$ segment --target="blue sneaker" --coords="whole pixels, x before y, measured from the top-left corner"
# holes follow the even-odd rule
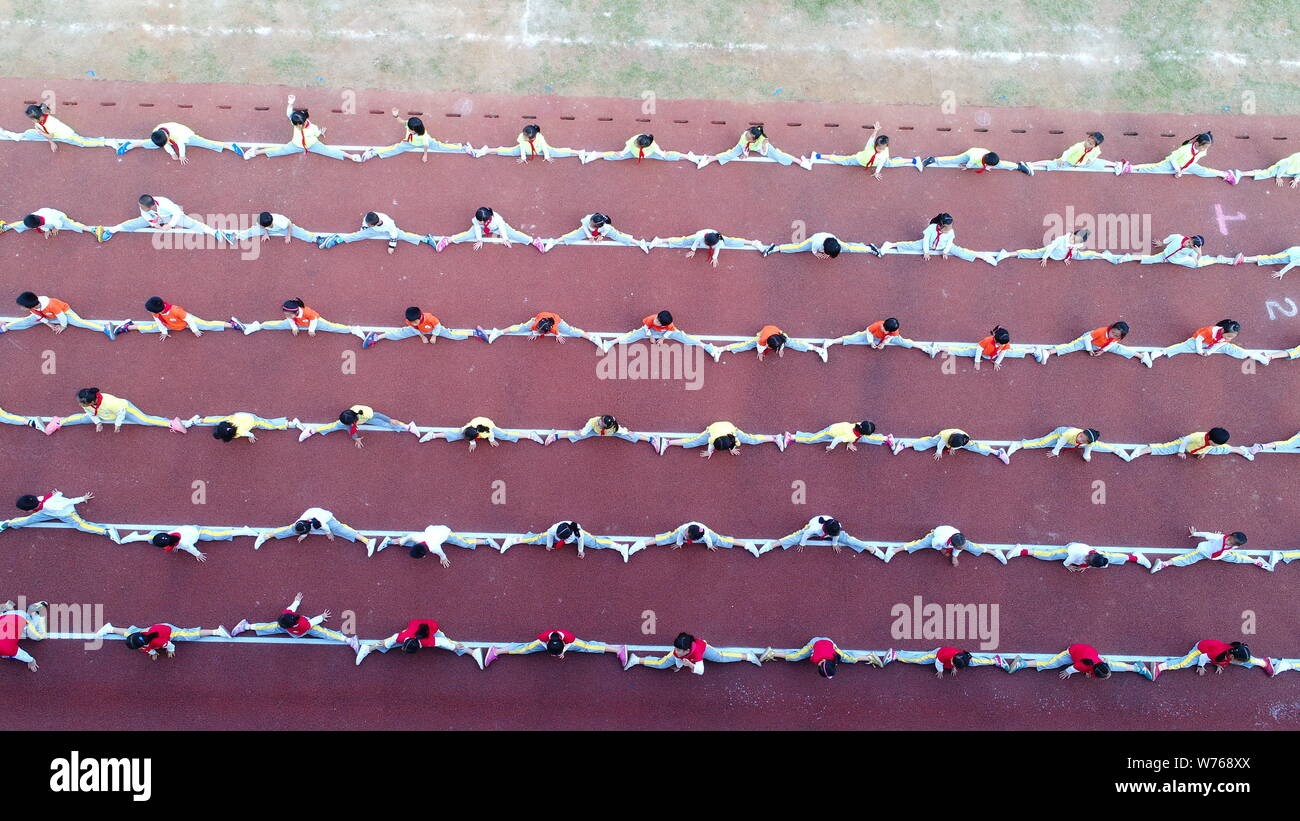
[[[480,326],[476,326],[473,332],[474,336],[486,342],[490,341],[485,331]]]
[[[105,226],[96,226],[94,230],[94,234],[98,242],[104,242],[108,240],[113,236],[113,232]]]
[[[244,158],[245,154],[244,150],[236,143],[231,143],[230,150],[238,156]]]
[[[130,142],[124,142],[115,149],[116,155],[120,156],[125,154],[132,148]]]
[[[378,335],[376,332],[369,332],[363,339],[363,349],[367,349],[375,343]]]

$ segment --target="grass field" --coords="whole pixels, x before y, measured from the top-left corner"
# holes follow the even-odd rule
[[[1289,0],[1122,2],[1071,0],[1008,0],[992,9],[962,8],[935,0],[775,0],[598,4],[576,0],[490,0],[478,3],[386,1],[364,4],[333,0],[164,2],[125,4],[111,0],[56,0],[47,6],[11,3],[0,22],[0,76],[275,84],[409,90],[638,97],[813,100],[830,102],[1040,106],[1094,110],[1300,114],[1300,54],[1292,48],[1300,28],[1300,3]]]

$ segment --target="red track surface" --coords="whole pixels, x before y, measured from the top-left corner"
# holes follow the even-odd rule
[[[4,426],[5,498],[52,488],[97,494],[84,515],[110,521],[281,524],[319,503],[355,526],[527,531],[570,516],[595,533],[651,533],[696,517],[734,536],[781,535],[825,511],[862,538],[909,539],[947,521],[979,540],[1181,545],[1186,526],[1247,530],[1253,547],[1296,547],[1296,471],[1286,457],[1080,461],[1024,451],[1009,466],[965,454],[938,464],[917,454],[752,448],[735,460],[605,442],[478,449],[372,434],[361,451],[335,436],[298,445],[290,435],[268,434],[251,447],[127,426],[118,436],[70,428],[51,438]],[[452,550],[450,569],[340,542],[213,544],[207,565],[63,531],[27,531],[0,536],[4,595],[104,604],[109,621],[222,624],[273,613],[300,589],[308,612],[355,610],[361,635],[385,635],[412,617],[436,616],[452,638],[506,640],[560,624],[592,639],[663,644],[683,628],[720,645],[796,646],[821,633],[848,647],[933,647],[890,638],[890,606],[913,601],[999,603],[1002,650],[1051,651],[1085,640],[1105,651],[1177,654],[1201,638],[1237,636],[1244,609],[1258,615],[1257,654],[1300,654],[1291,566],[1272,574],[1209,562],[1152,576],[1129,567],[1077,576],[1052,563],[968,559],[956,570],[931,553],[889,564],[821,551],[772,555],[649,550],[625,566],[614,555]],[[1284,438],[1300,428],[1300,369],[1281,361],[1248,376],[1234,359],[1182,356],[1147,369],[1115,357],[1075,357],[946,375],[919,353],[836,348],[828,365],[806,356],[706,364],[704,390],[686,392],[680,382],[599,381],[589,344],[384,344],[360,353],[356,375],[340,375],[340,358],[357,340],[276,334],[103,338],[75,330],[56,338],[40,328],[0,337],[10,379],[0,405],[24,413],[74,412],[76,389],[94,384],[161,414],[248,411],[321,420],[357,401],[424,424],[456,424],[482,413],[506,426],[567,427],[607,411],[635,429],[694,430],[722,418],[754,431],[817,429],[835,420],[874,418],[881,430],[919,436],[952,424],[994,440],[1043,433],[1062,423],[1097,427],[1112,441],[1160,441],[1222,423],[1240,444]],[[0,236],[6,283],[66,298],[85,316],[136,316],[155,292],[205,318],[276,319],[282,299],[297,295],[336,321],[393,324],[413,301],[455,326],[504,326],[547,308],[592,331],[631,328],[648,312],[669,306],[688,332],[741,334],[773,321],[800,337],[842,334],[894,314],[914,339],[978,339],[999,322],[1021,341],[1061,341],[1120,317],[1133,324],[1133,344],[1169,344],[1226,315],[1244,322],[1247,347],[1293,347],[1300,317],[1269,320],[1264,301],[1297,296],[1297,276],[1277,283],[1264,268],[1000,264],[845,257],[833,262],[726,251],[718,270],[678,252],[560,248],[542,257],[528,248],[402,248],[391,258],[379,242],[329,250],[267,242],[256,261],[232,251],[156,251],[146,235],[122,235],[105,244],[67,234],[47,244],[33,234]],[[828,683],[808,665],[712,665],[704,678],[644,670],[621,673],[612,658],[504,659],[485,672],[447,654],[372,659],[359,669],[342,648],[183,645],[176,660],[151,664],[116,645],[91,653],[70,641],[34,645],[39,674],[5,663],[12,728],[136,728],[130,707],[146,691],[170,707],[158,726],[181,728],[835,727],[840,728],[1294,728],[1300,725],[1300,677],[1247,674],[1060,682],[1046,674],[970,673],[939,683],[924,668],[848,669]],[[644,163],[545,164],[439,155],[350,164],[312,155],[247,162],[198,150],[184,169],[160,155],[7,144],[0,151],[0,214],[8,219],[47,204],[94,225],[132,217],[139,192],[163,193],[193,212],[282,211],[309,229],[350,229],[366,209],[386,210],[407,230],[451,232],[487,203],[519,229],[554,237],[597,209],[637,236],[676,235],[704,227],[778,242],[796,221],[867,241],[911,239],[938,210],[954,213],[960,244],[977,250],[1039,246],[1045,213],[1152,213],[1153,233],[1204,233],[1209,253],[1272,252],[1296,243],[1300,196],[1265,183],[1100,175],[888,171],[878,183],[858,169]],[[662,102],[646,126],[638,101],[424,97],[363,92],[357,110],[419,109],[436,137],[509,145],[524,115],[536,115],[554,145],[613,148],[645,128],[666,148],[722,151],[748,122],[763,120],[777,145],[790,152],[855,150],[878,117],[899,155],[955,153],[977,143],[1013,158],[1051,158],[1086,128],[1107,132],[1106,157],[1153,160],[1194,130],[1215,129],[1214,167],[1257,168],[1295,150],[1295,121],[1259,117],[1211,119],[996,109],[988,133],[972,133],[974,109],[947,118],[930,109]],[[280,89],[59,83],[60,115],[86,135],[144,135],[157,121],[179,119],[209,137],[278,140],[287,134]],[[401,129],[387,116],[329,114],[336,92],[298,93],[335,144],[387,144]],[[18,101],[37,99],[44,83],[3,81],[7,128],[19,127]],[[207,481],[208,505],[190,505],[192,481]],[[1246,215],[1220,234],[1214,208]],[[808,505],[789,504],[793,481],[807,482]],[[490,504],[491,482],[507,482],[507,505]],[[57,352],[57,375],[40,374],[43,350]],[[1107,505],[1089,503],[1094,480],[1106,481]],[[644,610],[656,613],[658,634],[641,635]]]

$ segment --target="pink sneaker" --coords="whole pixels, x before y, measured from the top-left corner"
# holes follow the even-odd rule
[[[442,252],[447,246],[450,242],[449,238],[444,237],[439,239],[435,246],[435,251]]]
[[[303,442],[312,435],[314,431],[310,428],[305,427],[300,434],[298,441]]]
[[[540,252],[545,254],[546,250],[543,241],[539,238],[535,238],[530,244],[534,247]]]
[[[491,665],[498,656],[498,653],[495,646],[489,648],[483,662],[483,667],[485,668]]]
[[[174,432],[182,433],[183,434],[187,433],[188,429],[180,419],[177,417],[171,420],[169,424],[169,429]]]
[[[46,435],[50,435],[60,429],[62,425],[62,420],[56,416],[46,425],[43,431]]]
[[[628,650],[627,645],[620,645],[617,654],[618,661],[626,667],[628,656]],[[1271,674],[1271,665],[1270,667],[1270,676]]]

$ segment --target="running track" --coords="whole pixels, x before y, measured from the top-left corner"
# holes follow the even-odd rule
[[[750,447],[737,459],[601,441],[477,449],[371,434],[360,451],[338,436],[304,442],[269,433],[251,447],[127,426],[118,436],[70,428],[51,438],[4,426],[4,499],[52,488],[97,495],[82,511],[90,520],[280,524],[318,503],[355,526],[527,531],[570,516],[595,533],[659,532],[696,517],[724,534],[785,535],[817,513],[836,514],[857,537],[906,540],[949,522],[977,540],[1181,545],[1186,527],[1247,530],[1252,547],[1296,548],[1297,478],[1289,457],[1078,461],[1022,451],[1009,466],[968,453],[937,464],[921,455]],[[103,604],[109,621],[213,626],[276,612],[300,589],[306,612],[355,610],[361,635],[387,635],[413,617],[438,617],[451,638],[510,640],[556,625],[607,642],[666,643],[683,628],[720,645],[800,646],[811,635],[832,635],[843,647],[933,648],[937,641],[890,638],[890,606],[911,601],[1000,604],[1000,649],[1053,652],[1076,640],[1108,650],[1175,655],[1203,637],[1237,637],[1245,609],[1257,614],[1256,654],[1293,657],[1300,648],[1293,598],[1297,572],[1205,563],[1152,576],[1132,567],[1072,575],[1054,563],[967,558],[955,569],[931,551],[891,563],[820,550],[767,554],[651,549],[624,566],[615,555],[450,549],[450,569],[391,550],[371,560],[347,542],[210,544],[208,564],[74,533],[44,530],[3,534],[3,595]],[[749,355],[706,364],[704,390],[686,392],[680,382],[599,381],[588,343],[385,343],[359,354],[356,375],[339,373],[354,338],[277,334],[102,338],[37,328],[0,337],[9,376],[0,405],[24,413],[75,412],[75,389],[93,384],[165,415],[236,410],[321,419],[356,401],[422,424],[456,424],[482,413],[504,426],[569,427],[606,410],[634,429],[695,430],[723,418],[751,431],[810,429],[864,417],[905,435],[959,425],[978,438],[1028,437],[1065,423],[1096,427],[1111,441],[1160,441],[1222,423],[1238,445],[1284,438],[1300,428],[1300,368],[1284,361],[1245,375],[1235,359],[1182,356],[1148,369],[1116,357],[1026,361],[950,375],[916,352],[834,348],[828,365],[800,354],[758,363]],[[413,301],[455,326],[504,326],[547,308],[590,330],[632,329],[646,313],[669,306],[687,332],[741,334],[773,321],[795,336],[835,336],[895,314],[913,339],[978,339],[999,322],[1022,341],[1065,340],[1120,317],[1133,324],[1132,344],[1170,344],[1227,315],[1242,322],[1246,347],[1288,348],[1300,341],[1300,317],[1269,318],[1266,300],[1300,299],[1300,274],[1279,282],[1259,267],[1060,266],[844,256],[836,261],[724,251],[719,269],[669,250],[602,249],[402,248],[391,258],[380,241],[329,250],[267,242],[255,261],[231,251],[157,251],[146,236],[124,234],[101,246],[88,237],[0,236],[6,283],[66,298],[84,316],[136,316],[154,292],[206,318],[277,319],[281,300],[297,295],[335,321],[394,325]],[[760,728],[1294,728],[1300,725],[1300,678],[1235,669],[1208,680],[1189,674],[1060,682],[1047,674],[972,671],[939,683],[925,668],[847,668],[827,683],[808,664],[712,665],[704,678],[643,669],[622,673],[611,657],[505,658],[485,672],[446,653],[374,658],[358,669],[343,648],[183,645],[176,660],[152,664],[114,644],[92,653],[69,641],[33,645],[41,672],[3,665],[14,728],[128,728],[128,709],[146,692],[168,709],[157,726],[175,728]],[[555,237],[596,209],[636,236],[673,236],[704,227],[774,241],[788,239],[792,221],[864,241],[912,239],[936,211],[954,213],[959,244],[978,250],[1040,246],[1044,213],[1151,213],[1153,235],[1204,233],[1207,253],[1274,252],[1299,241],[1300,193],[1263,183],[1100,175],[888,171],[876,182],[859,169],[606,162],[514,165],[509,159],[410,155],[358,166],[313,155],[245,162],[196,149],[185,169],[145,150],[125,155],[31,143],[0,145],[0,217],[52,205],[91,225],[133,216],[138,193],[163,193],[195,213],[281,211],[309,229],[352,229],[366,209],[385,210],[409,231],[457,231],[486,203],[522,231]],[[401,134],[388,109],[421,110],[431,133],[444,139],[510,145],[524,115],[536,115],[553,145],[612,148],[644,129],[670,150],[723,151],[748,122],[763,120],[776,145],[792,153],[856,150],[876,117],[899,155],[956,153],[974,144],[1025,160],[1054,157],[1083,130],[1104,130],[1106,158],[1153,161],[1190,133],[1212,127],[1218,140],[1208,164],[1250,170],[1296,151],[1297,122],[1279,118],[1192,118],[995,109],[981,134],[972,108],[947,117],[933,109],[661,102],[647,125],[637,100],[359,95],[356,116],[341,116],[337,91],[297,92],[335,144],[390,144]],[[58,82],[59,115],[85,135],[144,136],[157,121],[179,119],[212,139],[282,140],[284,89]],[[37,100],[46,82],[1,81],[5,127],[21,127],[21,102]],[[507,505],[490,504],[493,481],[506,481]],[[790,504],[793,481],[807,483],[808,504]],[[189,503],[197,479],[207,482],[207,506]],[[40,373],[44,350],[57,352],[57,374]],[[1107,504],[1090,504],[1093,481],[1106,482]],[[645,610],[657,615],[657,635],[640,632]],[[1237,219],[1221,235],[1215,207]]]

